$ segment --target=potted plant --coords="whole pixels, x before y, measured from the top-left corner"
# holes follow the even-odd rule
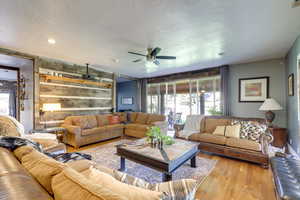
[[[154,146],[158,145],[159,148],[162,148],[163,146],[163,144],[170,145],[174,144],[175,142],[173,138],[162,133],[160,128],[156,126],[153,126],[148,130],[146,136],[147,134],[147,140],[150,144]]]

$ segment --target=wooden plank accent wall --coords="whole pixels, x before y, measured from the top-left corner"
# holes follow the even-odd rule
[[[115,74],[93,69],[89,69],[89,74],[94,76],[95,80],[86,80],[82,78],[82,75],[86,73],[86,67],[84,66],[74,65],[54,60],[46,59],[41,59],[39,58],[37,63],[38,69],[38,78],[39,87],[38,96],[39,98],[37,104],[40,110],[44,103],[60,103],[62,108],[60,111],[48,112],[44,112],[44,114],[36,118],[36,128],[41,128],[45,126],[50,127],[54,127],[59,126],[67,116],[96,114],[105,113],[110,113],[114,105],[113,99],[114,99],[114,75]]]

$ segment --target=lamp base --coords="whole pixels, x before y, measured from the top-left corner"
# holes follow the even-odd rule
[[[265,113],[265,117],[269,127],[272,127],[272,123],[275,118],[275,113],[271,112],[273,111],[268,111]]]

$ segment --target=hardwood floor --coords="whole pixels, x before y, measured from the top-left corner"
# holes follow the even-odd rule
[[[251,163],[208,154],[200,153],[199,156],[218,161],[215,168],[212,172],[201,185],[197,191],[196,198],[200,200],[275,200],[275,194],[272,177],[272,173],[270,169],[268,170],[264,169],[257,165]],[[79,149],[75,149],[69,146],[68,147],[68,152],[79,151],[95,147],[112,142],[118,141],[120,139],[116,139],[107,141],[82,147]]]

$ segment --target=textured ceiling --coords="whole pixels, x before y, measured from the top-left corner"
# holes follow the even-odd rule
[[[219,0],[215,1],[209,0],[90,0],[29,0],[1,0],[0,13],[0,46],[33,54],[67,61],[82,64],[89,62],[95,67],[136,77],[144,77],[197,69],[225,64],[239,63],[274,58],[283,57],[287,52],[300,32],[300,7],[291,8],[292,1],[288,0]],[[160,67],[155,67],[141,63],[132,63],[131,61],[139,57],[127,54],[127,51],[136,51],[144,54],[146,47],[162,47],[161,55],[169,55],[178,57],[177,61],[162,61]],[[47,41],[50,37],[56,40],[56,45],[49,45]],[[219,56],[219,52],[225,52],[224,56]],[[113,62],[116,58],[120,62]]]

